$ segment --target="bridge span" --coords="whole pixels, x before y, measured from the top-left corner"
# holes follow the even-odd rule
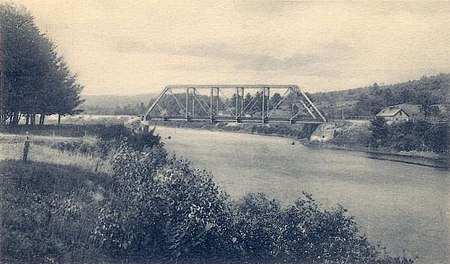
[[[142,118],[147,121],[152,120],[158,121],[215,122],[260,123],[291,123],[320,124],[326,122],[325,118],[306,94],[296,85],[270,85],[266,84],[254,85],[246,85],[239,84],[235,85],[167,85],[160,94],[153,102]]]

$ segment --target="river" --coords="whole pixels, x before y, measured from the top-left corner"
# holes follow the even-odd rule
[[[324,208],[330,208],[340,204],[349,210],[349,214],[354,216],[361,229],[375,245],[378,242],[387,247],[388,252],[399,256],[418,257],[415,263],[450,263],[449,177],[447,169],[398,162],[364,153],[329,149],[314,149],[298,144],[292,145],[292,139],[213,131],[158,127],[156,131],[161,135],[168,150],[192,162],[195,166],[207,169],[212,172],[215,182],[233,198],[237,199],[249,192],[263,192],[287,205],[301,195],[302,190],[311,193]]]

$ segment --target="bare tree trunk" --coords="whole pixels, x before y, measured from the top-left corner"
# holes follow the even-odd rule
[[[35,124],[35,118],[36,118],[35,114],[33,114],[32,113],[31,118],[30,122],[31,120],[31,125],[34,126]]]
[[[29,125],[30,121],[30,114],[26,114],[26,125]]]
[[[57,124],[59,128],[61,121],[61,114],[58,114],[58,123]]]
[[[18,112],[14,112],[12,120],[12,125],[18,125],[19,121],[19,114]]]
[[[45,118],[45,114],[43,113],[41,113],[40,116],[39,121],[39,125],[44,125]]]

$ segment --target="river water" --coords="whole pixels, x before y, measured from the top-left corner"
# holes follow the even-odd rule
[[[299,144],[291,145],[291,139],[224,132],[158,127],[156,131],[162,136],[168,150],[192,162],[195,166],[207,169],[213,173],[215,182],[233,198],[238,198],[249,192],[263,192],[272,197],[280,200],[287,205],[301,195],[302,190],[311,193],[324,208],[330,208],[340,204],[349,210],[349,214],[354,216],[361,229],[374,244],[379,243],[387,247],[388,252],[398,256],[417,257],[416,263],[450,263],[449,173],[445,169],[393,161],[386,157],[374,156],[366,153],[324,149],[313,149]]]

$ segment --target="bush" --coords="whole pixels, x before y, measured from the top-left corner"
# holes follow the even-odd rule
[[[392,149],[396,151],[430,151],[443,154],[449,154],[448,141],[448,129],[447,124],[434,124],[424,121],[410,121],[402,123],[387,125],[386,124],[383,118],[378,118],[372,122],[371,127],[372,134],[371,139],[372,146],[381,148]]]
[[[60,150],[84,154],[106,158],[111,151],[119,147],[123,141],[127,142],[129,147],[141,151],[146,149],[150,149],[154,146],[162,144],[158,135],[155,135],[153,130],[148,133],[134,133],[123,125],[96,125],[91,127],[90,133],[96,137],[94,138],[84,138],[79,140],[66,142],[60,142],[52,146]]]
[[[162,259],[179,262],[219,262],[224,261],[326,263],[368,262],[373,263],[399,263],[410,260],[392,258],[382,255],[361,235],[353,218],[346,215],[346,210],[341,207],[330,211],[324,210],[307,194],[297,200],[294,205],[283,210],[277,201],[268,199],[264,194],[249,194],[237,202],[231,202],[226,194],[220,191],[206,171],[194,169],[186,162],[173,158],[167,158],[165,152],[155,146],[149,151],[135,151],[126,144],[121,146],[114,156],[113,165],[115,194],[109,204],[100,212],[94,237],[103,249],[105,254],[152,260]]]
[[[357,226],[352,217],[346,216],[346,210],[340,207],[333,211],[321,210],[310,194],[304,194],[304,198],[300,198],[290,207],[284,212],[282,217],[284,226],[282,237],[284,242],[282,246],[281,245],[283,257],[291,260],[311,263],[316,262],[341,263],[358,263],[356,262],[371,263],[376,262],[377,253],[374,248],[370,245],[365,237],[360,235]]]
[[[223,235],[230,230],[228,222],[226,199],[220,193],[208,175],[203,171],[198,171],[191,169],[188,163],[173,159],[161,159],[165,154],[161,148],[155,147],[149,152],[142,152],[131,149],[128,145],[122,145],[114,156],[113,165],[115,187],[117,200],[113,200],[109,209],[101,212],[98,225],[95,232],[97,239],[108,253],[120,252],[128,256],[136,257],[144,255],[156,258],[177,259],[206,258],[210,256],[223,256],[232,253],[229,246],[223,247],[227,244],[232,244],[232,240],[226,241],[229,236]]]
[[[96,252],[97,248],[91,243],[90,236],[96,224],[95,214],[103,205],[103,199],[107,196],[106,187],[110,185],[108,178],[103,175],[97,174],[75,167],[33,162],[25,164],[19,161],[1,161],[0,168],[0,176],[2,180],[0,201],[2,206],[0,211],[2,220],[0,229],[1,245],[0,263],[46,263],[51,262],[66,263],[95,261],[99,257]]]
[[[2,209],[1,214],[2,262],[76,262],[103,261],[111,259],[119,261],[215,263],[220,262],[255,263],[410,263],[408,259],[392,258],[378,252],[359,232],[357,225],[341,206],[333,210],[322,210],[309,194],[305,194],[292,205],[283,209],[276,200],[271,200],[263,194],[250,194],[235,202],[217,187],[208,172],[194,168],[188,163],[168,155],[156,135],[132,135],[134,141],[124,141],[112,152],[112,175],[107,176],[86,171],[75,167],[50,165],[45,163],[20,163],[14,160],[1,163],[2,194],[1,199]]]
[[[239,236],[238,241],[244,258],[252,260],[270,260],[277,257],[280,253],[281,237],[281,229],[283,225],[280,218],[281,212],[280,203],[274,200],[270,200],[261,192],[256,194],[249,194],[235,203],[233,213],[235,227]]]
[[[104,158],[106,158],[111,150],[113,144],[110,142],[102,141],[95,138],[88,139],[84,138],[74,141],[65,141],[56,143],[51,146],[52,147],[62,151],[66,151],[68,152],[81,154],[94,156]]]

